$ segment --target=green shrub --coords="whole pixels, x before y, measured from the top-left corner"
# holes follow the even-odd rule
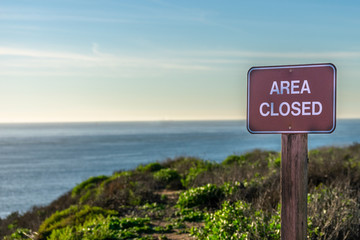
[[[329,187],[321,185],[314,189],[311,194],[308,194],[308,239],[358,239],[360,234],[359,230],[360,222],[360,205],[355,194],[348,184],[338,183],[336,186]]]
[[[205,163],[205,161],[201,159],[192,157],[179,157],[175,159],[169,159],[165,162],[163,164],[164,167],[167,168],[175,169],[179,174],[184,176],[188,174],[189,170],[192,168],[198,168],[204,165]]]
[[[172,232],[173,227],[170,225],[153,227],[150,223],[150,218],[138,218],[134,217],[122,218],[111,216],[105,217],[101,216],[99,217],[91,219],[82,224],[80,224],[74,227],[69,227],[54,230],[48,239],[51,240],[65,239],[76,240],[91,240],[124,239],[152,239],[152,237],[142,236],[144,234],[158,233],[163,233]]]
[[[202,208],[209,207],[211,208],[218,207],[219,203],[223,200],[224,196],[223,190],[215,185],[211,184],[207,184],[207,185],[195,188],[192,188],[188,190],[181,193],[178,200],[177,205],[180,209],[197,207]]]
[[[156,194],[155,191],[158,185],[155,180],[152,173],[144,172],[123,172],[115,175],[103,182],[99,188],[102,190],[97,194],[96,201],[91,204],[117,210],[125,206],[136,206],[147,203],[156,202],[160,202],[160,195]]]
[[[92,189],[89,189],[80,197],[79,202],[81,204],[83,204],[87,202],[91,199],[95,200],[96,196],[98,193],[98,189],[94,189],[96,188]]]
[[[147,225],[149,225],[150,221],[150,219],[148,218],[136,218],[138,217],[131,218],[133,217],[130,217],[126,218],[111,218],[110,225],[109,224],[110,229],[115,230],[126,229],[136,227],[141,228]]]
[[[204,162],[199,163],[195,166],[190,168],[187,173],[181,181],[182,185],[186,188],[192,187],[200,183],[201,185],[209,183],[206,174],[212,175],[213,171],[218,169],[219,168],[219,164],[208,161],[202,161]],[[206,182],[202,184],[201,183],[201,182]]]
[[[165,205],[164,204],[160,204],[155,202],[156,203],[147,203],[140,207],[139,208],[144,210],[151,211],[155,210],[155,211],[159,210],[163,210],[165,209]]]
[[[354,144],[350,146],[341,148],[339,147],[326,147],[309,151],[309,159],[308,172],[310,187],[315,187],[322,183],[328,185],[341,181],[345,180],[350,181],[351,187],[356,188],[360,188],[360,144]]]
[[[197,177],[202,173],[208,170],[206,168],[202,168],[194,167],[189,169],[189,172],[184,179],[181,179],[182,185],[186,188],[191,187]]]
[[[72,206],[69,208],[60,212],[58,211],[45,220],[41,225],[38,230],[39,234],[39,239],[46,238],[53,230],[70,226],[74,226],[86,222],[87,220],[99,215],[106,216],[119,214],[116,211],[106,210],[99,207],[91,207],[86,205],[81,208],[77,206]]]
[[[156,181],[161,185],[159,186],[164,186],[169,189],[179,189],[181,186],[181,178],[177,171],[172,169],[166,168],[167,169],[162,169],[154,173],[154,177]]]
[[[4,240],[28,240],[32,238],[34,236],[32,231],[29,229],[20,228],[16,229],[14,233],[10,236],[6,236],[5,235]]]
[[[201,211],[197,211],[193,209],[190,209],[186,208],[184,209],[180,209],[180,211],[176,212],[176,215],[179,216],[179,220],[182,222],[186,221],[189,222],[200,222],[204,220],[205,218],[205,213]]]
[[[279,155],[278,154],[278,153],[270,151],[263,151],[258,149],[251,152],[249,152],[243,155],[231,155],[226,158],[222,163],[222,165],[230,166],[235,164],[241,166],[250,166],[258,168],[268,168],[268,165],[271,157]]]
[[[101,194],[104,190],[105,187],[112,182],[118,180],[119,178],[128,179],[132,176],[133,176],[133,172],[131,171],[122,171],[120,172],[115,172],[114,174],[103,181],[101,183],[99,186],[98,190],[98,194]]]
[[[85,181],[73,188],[72,193],[72,197],[76,197],[77,196],[81,193],[83,193],[94,188],[100,183],[108,179],[110,177],[102,175],[101,176],[93,177],[91,177]]]
[[[159,226],[153,227],[154,232],[159,233],[169,233],[173,231],[173,226],[172,224],[168,224],[164,226]]]
[[[226,197],[229,197],[233,195],[240,189],[246,188],[244,184],[237,181],[234,182],[228,182],[224,183],[221,187]],[[247,181],[244,181],[245,184],[248,185]]]
[[[244,239],[280,239],[280,233],[281,225],[280,214],[279,210],[273,215],[266,213],[261,210],[255,210],[250,205],[245,202],[241,201],[231,204],[227,200],[223,204],[221,209],[213,213],[207,214],[204,228],[192,228],[191,234],[199,239],[227,239],[231,240]]]
[[[156,162],[152,163],[150,163],[146,165],[139,165],[136,169],[137,171],[144,172],[156,172],[162,169],[163,167],[160,163]]]
[[[247,160],[246,161],[246,157],[244,155],[238,156],[240,155],[231,155],[227,157],[222,163],[224,165],[232,165],[234,164],[245,165]]]
[[[279,153],[273,154],[275,153],[269,153],[268,162],[268,167],[271,168],[279,169],[281,165],[281,155]]]
[[[180,176],[176,170],[168,169],[162,169],[154,173],[154,178],[159,181],[161,182],[168,183],[174,180],[180,179]]]

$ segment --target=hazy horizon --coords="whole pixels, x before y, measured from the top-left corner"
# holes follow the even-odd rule
[[[73,123],[75,124],[80,123],[78,124],[85,123],[83,124],[90,123],[133,123],[140,122],[138,123],[145,122],[155,122],[153,123],[160,122],[158,123],[165,122],[216,122],[216,121],[220,122],[225,121],[223,122],[230,121],[245,121],[248,119],[170,119],[159,119],[147,120],[141,119],[143,120],[102,120],[96,121],[98,120],[80,121],[50,121],[24,122],[20,121],[14,122],[16,121],[10,122],[1,122],[0,120],[0,124],[64,124],[69,123],[69,124]],[[347,120],[360,120],[360,116],[359,118],[339,118],[335,119],[338,121]]]

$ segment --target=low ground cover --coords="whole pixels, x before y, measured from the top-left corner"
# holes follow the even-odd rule
[[[242,155],[231,155],[220,163],[212,162],[190,157],[181,157],[140,166],[133,170],[116,172],[111,176],[91,177],[49,205],[41,207],[35,207],[24,214],[14,213],[0,221],[0,238],[8,239],[154,239],[280,239],[280,174],[281,156],[276,152],[256,150]],[[360,143],[345,147],[329,147],[309,151],[308,239],[360,239]]]

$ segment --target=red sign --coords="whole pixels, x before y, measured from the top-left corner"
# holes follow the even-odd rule
[[[332,64],[314,64],[310,65],[275,66],[271,67],[252,67],[248,72],[247,126],[249,133],[330,133],[334,131],[336,126],[336,67]]]

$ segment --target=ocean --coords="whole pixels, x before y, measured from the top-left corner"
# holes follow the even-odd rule
[[[280,135],[272,134],[251,135],[247,132],[244,121],[166,121],[162,122],[117,122],[95,123],[63,123],[31,124],[0,124],[0,217],[3,218],[15,211],[23,212],[35,205],[46,205],[81,182],[92,176],[103,175],[111,175],[114,171],[132,169],[141,164],[182,156],[192,156],[219,162],[225,159],[228,155],[245,153],[254,149],[272,150],[279,151],[281,146]],[[345,146],[360,141],[360,120],[338,120],[337,128],[333,134],[309,134],[309,149],[324,146]]]

